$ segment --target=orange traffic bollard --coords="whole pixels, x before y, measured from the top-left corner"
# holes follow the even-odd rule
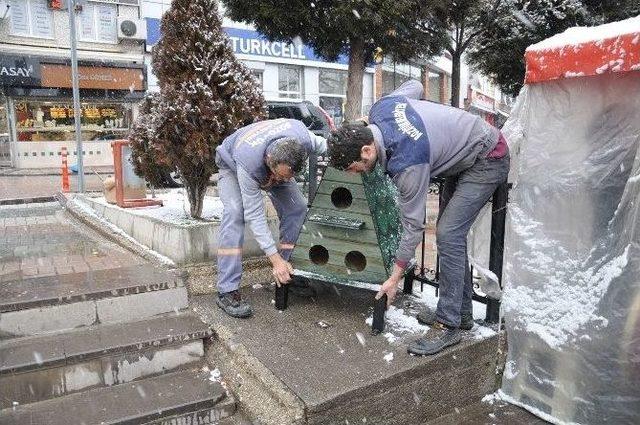
[[[67,150],[66,146],[61,148],[62,162],[62,191],[66,193],[70,191],[69,174],[67,163]]]

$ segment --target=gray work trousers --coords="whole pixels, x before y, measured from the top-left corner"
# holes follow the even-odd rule
[[[436,314],[437,321],[451,327],[460,327],[461,313],[471,313],[473,288],[467,253],[467,236],[471,226],[482,208],[486,204],[497,187],[506,181],[509,170],[510,158],[508,152],[503,158],[486,158],[480,155],[472,166],[454,176],[445,178],[436,232],[436,241],[439,257],[439,297]]]
[[[218,293],[225,293],[239,289],[242,272],[242,250],[245,229],[244,212],[239,184],[236,175],[232,170],[220,168],[219,173],[219,179],[218,186],[220,198],[223,204],[223,212],[218,237],[218,246],[228,249],[239,248],[237,254],[217,255],[218,275]],[[285,183],[274,186],[266,191],[277,212],[280,223],[280,244],[295,245],[307,211],[306,200],[293,179]],[[293,249],[279,248],[279,253],[287,262]]]

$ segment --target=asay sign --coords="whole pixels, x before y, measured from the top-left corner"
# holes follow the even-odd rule
[[[40,67],[39,62],[29,58],[12,56],[4,56],[0,58],[0,82],[4,85],[12,86],[13,85],[39,85],[40,81]]]

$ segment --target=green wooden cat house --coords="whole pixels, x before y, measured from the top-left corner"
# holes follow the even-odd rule
[[[397,189],[379,167],[369,174],[358,175],[350,174],[328,166],[318,187],[291,257],[291,262],[295,270],[293,279],[308,279],[318,282],[351,286],[378,291],[380,286],[389,276],[392,270],[394,258],[401,234],[400,216],[397,204]],[[383,331],[386,297],[375,304],[373,329],[374,333]],[[284,285],[276,288],[276,308],[283,311],[288,306],[288,286]]]

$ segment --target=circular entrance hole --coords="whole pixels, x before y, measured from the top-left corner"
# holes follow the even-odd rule
[[[345,257],[345,264],[349,270],[362,271],[366,268],[366,262],[367,264],[366,258],[361,252],[357,251],[352,251],[347,253]]]
[[[320,245],[315,245],[309,249],[309,257],[310,261],[317,265],[323,265],[327,264],[329,257],[329,252],[324,246]]]
[[[332,191],[331,196],[331,200],[334,206],[340,209],[348,208],[352,203],[353,198],[351,192],[346,188],[342,187],[338,187]]]

